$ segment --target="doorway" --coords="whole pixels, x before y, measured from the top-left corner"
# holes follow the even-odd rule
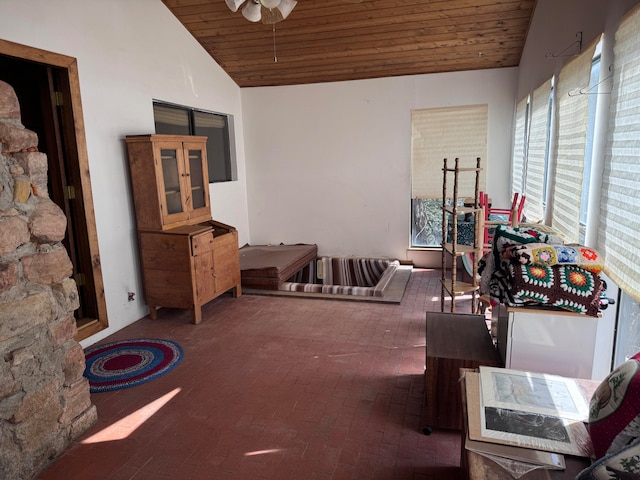
[[[108,327],[105,301],[93,208],[76,62],[73,58],[0,40],[0,79],[13,87],[19,100],[22,125],[38,134],[38,150],[46,154],[48,163],[48,189],[50,198],[64,211],[67,218],[67,233],[63,241],[73,265],[73,276],[78,288],[80,306],[75,312],[77,331],[76,340],[80,341]]]

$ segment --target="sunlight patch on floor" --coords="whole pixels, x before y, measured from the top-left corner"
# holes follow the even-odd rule
[[[90,444],[121,440],[126,438],[134,432],[173,398],[181,391],[181,388],[177,388],[168,393],[121,419],[91,436],[81,442],[83,444]]]
[[[244,456],[252,456],[276,453],[283,451],[282,449],[267,449],[265,450],[260,450],[248,452],[245,453]]]
[[[456,300],[469,300],[473,297],[469,294],[464,294],[466,295],[456,295]],[[442,300],[440,296],[434,296],[430,298],[432,302],[438,301]],[[445,303],[451,301],[451,297],[449,296],[445,296]]]

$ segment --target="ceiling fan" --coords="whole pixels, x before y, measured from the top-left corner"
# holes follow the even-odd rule
[[[236,12],[241,5],[246,1],[246,5],[242,8],[242,15],[248,20],[252,22],[261,22],[267,24],[274,24],[285,19],[297,4],[297,0],[224,0],[231,11]]]
[[[242,4],[246,1],[246,5],[242,9],[242,15],[248,20],[252,22],[261,22],[265,24],[274,24],[286,19],[297,4],[297,0],[225,0],[225,2],[232,12],[236,12]],[[364,0],[342,0],[349,3],[360,3]]]

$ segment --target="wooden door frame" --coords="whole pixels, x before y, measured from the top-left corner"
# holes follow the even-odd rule
[[[75,58],[23,45],[0,39],[0,54],[64,69],[68,72],[71,106],[75,139],[80,176],[82,201],[85,213],[89,252],[94,283],[98,317],[78,330],[76,337],[78,341],[85,339],[108,327],[108,321],[96,226],[90,177],[84,122],[83,118],[77,62]]]

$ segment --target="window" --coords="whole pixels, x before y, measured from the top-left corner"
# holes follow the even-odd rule
[[[640,49],[640,8],[636,8],[621,23],[615,36],[613,70],[613,79],[609,112],[607,141],[602,179],[601,197],[597,249],[605,256],[605,273],[623,290],[637,301],[640,301],[640,237],[640,191],[638,187],[640,180],[640,146],[638,142],[638,133],[640,129],[640,60],[637,53]]]
[[[580,92],[588,95],[588,110],[584,164],[581,201],[580,206],[580,243],[585,244],[585,231],[587,220],[587,214],[589,206],[589,193],[591,178],[594,137],[596,111],[598,98],[597,88],[600,80],[601,47],[601,43],[599,43],[593,59],[588,90],[583,88]]]
[[[513,148],[512,169],[511,173],[512,177],[511,194],[524,192],[524,181],[526,174],[526,164],[527,136],[528,124],[529,100],[528,96],[518,102],[516,107],[514,136],[513,141]]]
[[[529,125],[526,166],[526,175],[524,192],[526,199],[524,212],[527,222],[534,223],[544,220],[544,208],[548,162],[550,122],[550,99],[552,91],[552,83],[549,79],[533,92],[531,103],[531,119]]]
[[[412,130],[412,198],[411,247],[440,247],[442,242],[442,199],[443,161],[445,157],[452,163],[458,157],[462,166],[475,167],[477,157],[481,158],[482,171],[480,178],[480,189],[485,190],[487,143],[488,104],[413,110],[411,114]],[[464,175],[466,183],[462,183],[458,186],[460,198],[473,195],[475,190],[475,179]]]
[[[546,203],[548,196],[548,187],[549,167],[550,157],[552,118],[554,112],[553,110],[555,102],[555,93],[554,84],[555,76],[551,80],[551,90],[549,98],[546,137],[546,149],[544,165],[544,169],[543,192],[542,196],[543,200],[543,211],[546,211]]]
[[[553,145],[549,170],[549,204],[551,224],[564,234],[566,243],[576,242],[596,248],[604,258],[604,272],[620,290],[615,313],[617,317],[614,368],[640,349],[640,274],[640,155],[640,144],[637,139],[640,128],[640,36],[640,6],[636,6],[623,19],[615,35],[612,64],[601,64],[601,43],[584,50],[582,55],[564,66],[550,93],[553,107],[550,139]],[[531,161],[534,130],[533,124],[527,158]],[[532,121],[536,113],[536,95],[534,91]],[[608,47],[612,37],[604,37],[604,47]],[[597,243],[592,238],[597,230]]]
[[[534,223],[544,221],[544,216],[549,160],[550,133],[553,96],[553,79],[550,79],[537,88],[533,94],[522,99],[516,106],[513,146],[511,190],[512,195],[517,193],[526,196],[524,215],[527,222]]]
[[[596,44],[594,42],[589,48],[585,48],[582,54],[573,59],[562,68],[559,75],[556,92],[556,144],[552,177],[551,225],[565,237],[566,242],[575,243],[579,241],[580,231],[580,200],[582,193],[582,182],[586,141],[586,123],[589,95],[580,95],[575,89],[589,84],[591,66]]]
[[[204,111],[182,106],[158,102],[153,103],[156,134],[196,135],[207,137],[207,154],[209,179],[211,183],[237,180],[237,173],[234,146],[232,139],[233,116]]]
[[[601,41],[592,49],[586,49],[594,53],[590,65],[588,53],[565,67],[561,72],[564,90],[562,98],[558,98],[560,131],[562,145],[557,145],[557,167],[552,178],[559,183],[555,187],[560,191],[555,195],[557,204],[567,203],[569,198],[581,198],[579,203],[572,201],[572,209],[556,210],[554,219],[556,227],[565,226],[564,235],[570,229],[575,232],[576,241],[583,243],[589,200],[589,188],[591,180],[593,146],[597,100],[597,90],[600,73]],[[526,98],[519,102],[516,112],[512,166],[512,190],[517,193],[522,174],[524,185],[523,191],[527,198],[524,211],[527,222],[534,223],[544,221],[550,165],[550,146],[552,122],[554,111],[554,77],[535,89],[525,110]],[[589,74],[589,83],[578,83],[581,77]],[[580,176],[574,175],[581,170]]]

